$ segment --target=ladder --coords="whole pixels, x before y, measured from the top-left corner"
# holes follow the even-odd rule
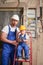
[[[29,32],[25,32],[31,36],[29,36],[30,38],[30,46],[29,44],[30,50],[29,48],[30,51],[29,56],[30,54],[29,60],[21,59],[23,60],[18,60],[16,57],[16,50],[15,52],[13,65],[15,65],[16,60],[18,62],[29,62],[29,65],[32,65],[32,34]]]

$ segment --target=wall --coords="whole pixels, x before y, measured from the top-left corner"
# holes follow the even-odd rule
[[[33,63],[33,65],[43,65],[43,33],[40,33],[40,37],[32,40],[32,63]],[[20,3],[19,7],[24,7],[24,13],[23,13],[23,17],[24,17],[24,25],[27,25],[25,24],[26,19],[28,18],[26,17],[26,12],[27,12],[27,6],[25,5],[25,3]],[[8,3],[8,4],[7,3],[6,4],[0,4],[0,7],[17,7],[17,4],[16,3]],[[33,7],[37,9],[37,16],[39,16],[41,14],[39,13],[39,7],[40,7],[39,3],[38,4],[36,3],[35,6],[32,7],[32,5],[30,6],[30,5],[28,5],[28,8],[33,8]],[[26,64],[28,65],[27,63],[23,63],[23,65],[26,65]],[[4,23],[7,24],[7,23]],[[38,1],[39,2],[39,0]],[[36,6],[36,5],[38,5]],[[1,15],[1,13],[0,14]],[[6,14],[6,15],[8,15]],[[38,6],[38,7],[37,6]],[[6,21],[6,20],[5,20]],[[3,23],[2,23],[3,24]]]

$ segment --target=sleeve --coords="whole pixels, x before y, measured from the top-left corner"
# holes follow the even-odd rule
[[[5,26],[2,30],[2,32],[4,32],[8,34],[9,31],[8,26]]]
[[[19,28],[17,28],[17,32],[20,32]]]
[[[29,39],[29,35],[26,34],[26,39]]]
[[[20,38],[20,34],[22,33],[19,33],[18,36],[18,38]]]

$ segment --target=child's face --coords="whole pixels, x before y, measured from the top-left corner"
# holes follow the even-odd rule
[[[21,32],[20,30],[21,34],[25,34],[26,30],[21,30]]]

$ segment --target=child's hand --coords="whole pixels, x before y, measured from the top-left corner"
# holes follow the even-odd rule
[[[27,41],[23,39],[22,41],[25,42]]]
[[[23,42],[22,41],[19,37],[17,41],[19,42]]]
[[[21,38],[20,40],[19,38],[19,42],[22,42]]]
[[[27,45],[28,44],[28,40],[23,40],[23,43],[24,41]]]

